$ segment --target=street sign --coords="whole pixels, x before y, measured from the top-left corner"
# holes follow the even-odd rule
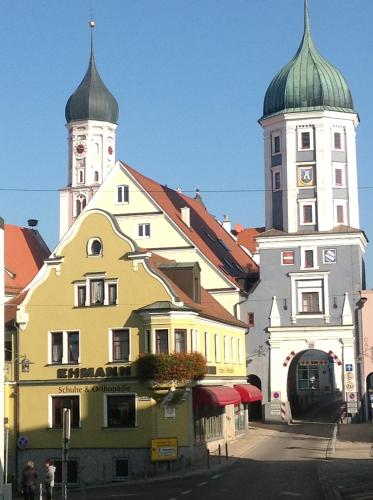
[[[345,371],[349,372],[353,371],[353,365],[351,364],[346,364],[345,367]]]
[[[160,438],[158,439],[152,439],[151,448],[151,459],[153,462],[158,461],[166,461],[177,460],[178,456],[178,445],[177,438]]]
[[[271,394],[271,400],[274,401],[280,401],[281,399],[281,392],[279,391],[272,391]]]
[[[347,382],[345,385],[347,391],[354,391],[355,387],[355,384],[352,382]]]
[[[25,436],[20,436],[17,441],[17,444],[18,448],[23,449],[27,448],[29,444],[29,441],[27,437]]]

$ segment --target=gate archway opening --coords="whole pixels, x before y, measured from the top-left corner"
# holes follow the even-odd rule
[[[288,398],[290,405],[293,418],[323,421],[331,421],[339,410],[342,398],[341,392],[337,389],[336,385],[334,365],[335,360],[330,354],[320,350],[314,349],[309,349],[298,353],[292,359],[289,367],[287,385]]]
[[[249,421],[261,421],[263,417],[262,408],[263,401],[256,401],[256,402],[250,403],[248,406],[248,417]],[[247,379],[248,383],[249,383],[261,390],[262,388],[261,378],[256,375],[250,374],[252,375],[248,375]]]

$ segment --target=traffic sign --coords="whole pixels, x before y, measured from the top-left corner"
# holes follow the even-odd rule
[[[281,392],[279,391],[272,391],[271,396],[271,400],[274,401],[280,401],[281,399]]]
[[[353,365],[351,364],[346,364],[345,367],[345,371],[349,372],[353,371]]]
[[[22,449],[26,449],[28,447],[29,443],[29,441],[27,437],[25,436],[20,436],[17,441],[17,444],[18,448]]]

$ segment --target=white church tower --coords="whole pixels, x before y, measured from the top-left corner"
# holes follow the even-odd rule
[[[92,33],[95,23],[91,20],[91,49],[89,65],[86,73],[81,83],[67,101],[65,111],[68,133],[68,186],[60,190],[60,237],[62,237],[87,204],[115,164],[115,136],[119,111],[117,101],[106,87],[101,79],[96,67],[93,49]]]

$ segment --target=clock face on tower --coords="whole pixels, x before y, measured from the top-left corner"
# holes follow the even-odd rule
[[[75,144],[73,150],[74,148],[74,155],[78,158],[82,158],[85,156],[87,149],[87,147],[85,143],[83,142],[79,142]]]
[[[336,249],[328,249],[324,250],[324,263],[335,263],[336,261]]]

